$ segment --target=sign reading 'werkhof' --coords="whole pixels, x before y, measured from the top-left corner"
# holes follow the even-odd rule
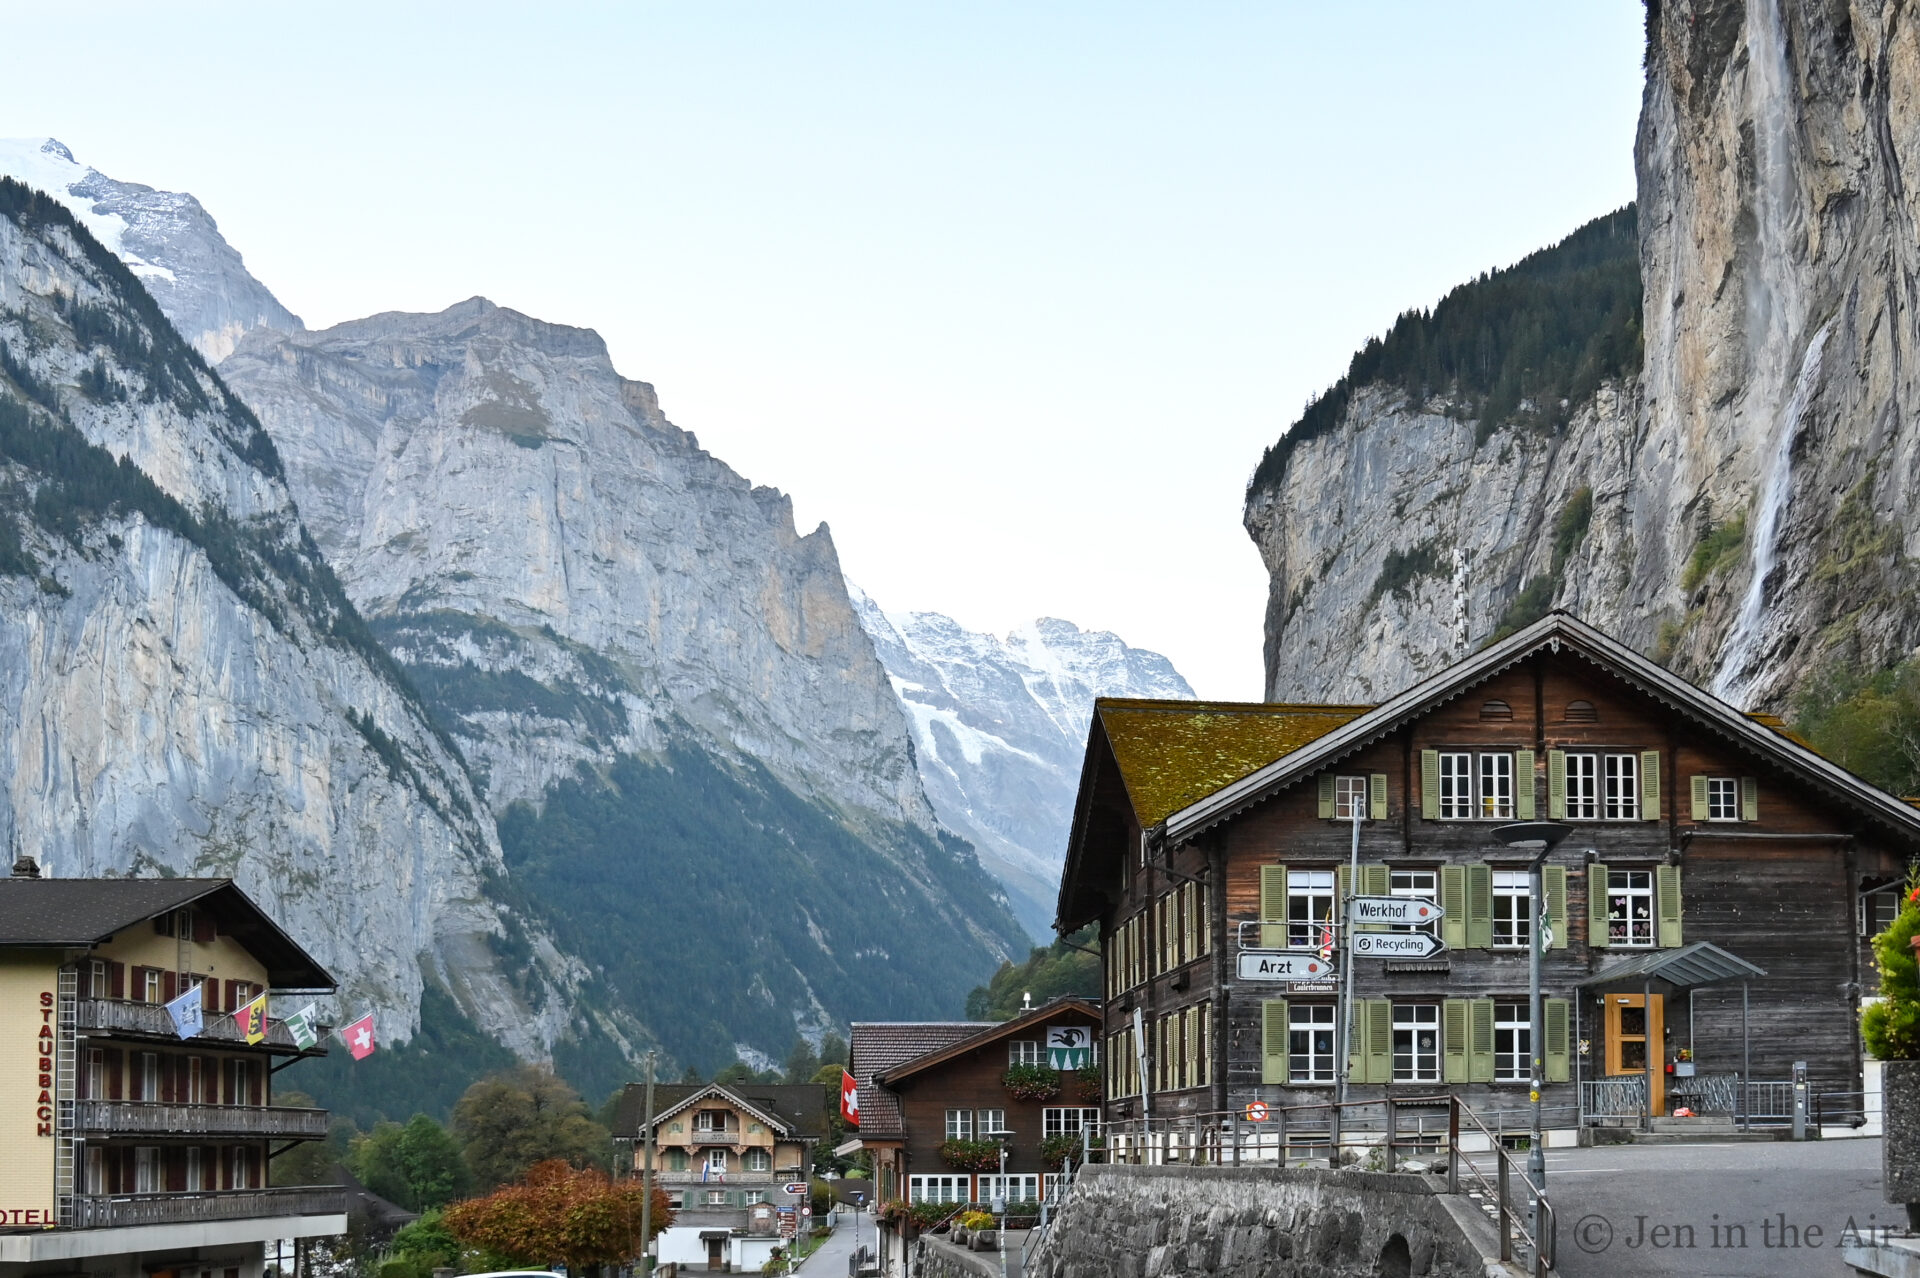
[[[1407,897],[1355,896],[1349,902],[1350,918],[1353,922],[1361,924],[1413,925],[1429,923],[1444,916],[1444,911],[1440,906],[1422,899]]]

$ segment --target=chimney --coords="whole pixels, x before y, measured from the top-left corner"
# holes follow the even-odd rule
[[[12,866],[12,877],[18,878],[37,879],[41,877],[41,872],[36,860],[32,857],[23,853],[18,855]]]
[[[1023,992],[1023,1002],[1022,1011],[1029,1011],[1033,1010],[1032,997],[1031,992]]]

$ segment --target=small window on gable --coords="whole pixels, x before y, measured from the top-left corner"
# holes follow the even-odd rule
[[[1485,720],[1511,721],[1513,715],[1512,708],[1506,701],[1498,699],[1485,701],[1480,711],[1480,719]]]
[[[1575,723],[1594,723],[1598,721],[1597,711],[1592,702],[1583,699],[1570,701],[1565,708],[1562,718],[1562,722]]]

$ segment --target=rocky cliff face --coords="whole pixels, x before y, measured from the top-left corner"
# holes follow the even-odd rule
[[[260,326],[299,330],[301,322],[246,270],[241,257],[221,235],[213,219],[193,196],[115,180],[75,160],[70,150],[55,139],[0,139],[0,172],[47,193],[67,206],[101,244],[121,257],[159,303],[168,318],[210,364],[227,357],[243,333]]]
[[[938,613],[888,613],[856,590],[854,604],[912,724],[919,772],[939,819],[974,843],[985,866],[1002,882],[1021,922],[1034,937],[1048,938],[1095,697],[1192,698],[1194,692],[1164,656],[1130,646],[1112,633],[1082,630],[1070,622],[1045,617],[1002,638],[969,630]]]
[[[339,1006],[377,1010],[384,1040],[404,1043],[416,1025],[424,980],[439,981],[481,1026],[525,1056],[543,1057],[557,1031],[562,1000],[547,1000],[548,972],[565,972],[546,945],[510,980],[493,957],[503,918],[486,887],[504,868],[494,831],[463,769],[366,631],[300,524],[272,442],[176,333],[131,273],[54,202],[0,181],[0,760],[0,832],[56,874],[230,874],[343,981]],[[534,1013],[523,991],[536,990],[549,1011]]]
[[[1920,544],[1914,482],[1920,436],[1912,425],[1916,211],[1909,178],[1920,155],[1920,40],[1892,4],[1838,5],[1790,0],[1649,5],[1648,79],[1637,146],[1639,261],[1644,283],[1644,367],[1567,406],[1558,424],[1476,417],[1473,398],[1383,384],[1355,385],[1336,426],[1282,448],[1249,489],[1245,519],[1273,578],[1266,634],[1270,696],[1375,698],[1479,646],[1503,624],[1551,606],[1567,607],[1744,705],[1779,709],[1811,669],[1836,658],[1877,666],[1906,655],[1920,635],[1912,560]]]

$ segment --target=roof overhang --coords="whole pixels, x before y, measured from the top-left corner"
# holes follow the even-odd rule
[[[1070,1010],[1078,1012],[1092,1019],[1097,1026],[1103,1019],[1101,1011],[1091,1002],[1077,998],[1062,998],[1034,1009],[1006,1022],[994,1025],[947,1046],[911,1059],[873,1076],[874,1084],[892,1089],[908,1077],[939,1065],[977,1048],[1028,1029]]]
[[[1746,981],[1766,977],[1765,970],[1709,942],[1701,941],[1676,949],[1645,952],[1608,962],[1579,983],[1581,988],[1593,989],[1633,982],[1660,982],[1678,989],[1735,981]]]
[[[767,1112],[731,1091],[725,1086],[717,1083],[706,1086],[673,1106],[653,1116],[655,1128],[668,1118],[683,1111],[701,1101],[710,1098],[718,1098],[743,1109],[770,1126],[776,1136],[793,1137],[795,1130],[792,1124]]]

